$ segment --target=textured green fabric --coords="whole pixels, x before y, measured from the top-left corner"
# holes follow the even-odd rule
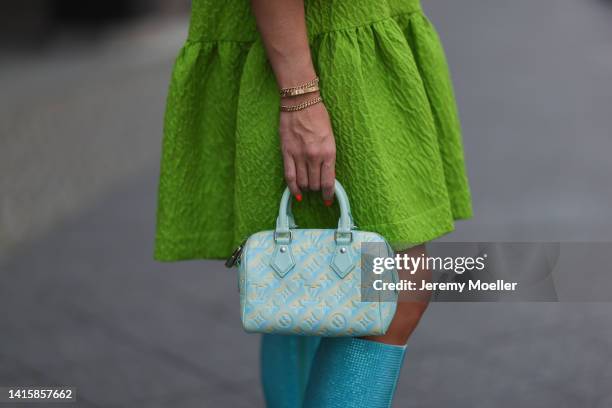
[[[337,148],[336,178],[345,186],[351,200],[352,213],[359,228],[379,232],[393,244],[426,242],[453,230],[453,220],[471,216],[470,194],[464,164],[459,121],[444,53],[435,30],[423,13],[417,0],[305,0],[309,36],[315,67],[321,79],[321,92],[331,117]],[[284,183],[278,132],[279,102],[278,89],[246,0],[194,0],[188,38],[175,63],[167,102],[160,179],[155,257],[159,260],[225,258],[239,242],[254,232],[273,228]],[[320,193],[307,193],[301,203],[294,203],[294,213],[299,226],[332,228],[337,224],[338,209],[323,206]]]

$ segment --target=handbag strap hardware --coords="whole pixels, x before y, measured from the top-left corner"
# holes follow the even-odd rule
[[[292,240],[292,232],[293,231],[289,230],[285,232],[280,232],[276,229],[273,234],[274,241],[278,244],[289,244]]]
[[[270,266],[275,270],[278,275],[282,278],[294,267],[296,263],[292,253],[290,242],[288,242],[285,244],[277,242],[274,249],[273,253],[271,257]]]
[[[349,244],[352,242],[353,238],[353,234],[351,231],[347,232],[343,231],[341,232],[337,230],[334,233],[334,237],[335,241],[338,245]]]
[[[331,266],[335,273],[342,279],[348,275],[348,273],[352,271],[355,266],[355,259],[351,245],[346,245],[338,244],[335,249],[335,251],[331,261]]]

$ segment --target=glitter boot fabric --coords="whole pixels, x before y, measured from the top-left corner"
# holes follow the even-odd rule
[[[267,408],[297,408],[301,407],[311,365],[313,359],[320,341],[320,337],[291,336],[266,334],[262,336],[261,349],[261,377]]]
[[[303,405],[304,408],[385,408],[390,407],[402,364],[406,347],[402,346],[389,345],[377,342],[355,338],[325,338],[321,342],[313,363]]]

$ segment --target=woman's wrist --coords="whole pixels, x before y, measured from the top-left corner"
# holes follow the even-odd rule
[[[308,108],[311,106],[318,104],[322,102],[322,98],[319,96],[320,97],[316,97],[312,98],[300,103],[295,103],[291,105],[289,105],[281,104],[281,108],[280,106],[281,111],[288,112],[294,112],[303,110]]]
[[[315,78],[316,74],[314,67],[311,60],[310,52],[297,55],[292,58],[284,58],[275,60],[273,64],[277,84],[279,88],[290,88],[302,84]]]
[[[320,97],[320,93],[319,91],[315,91],[310,93],[294,96],[282,98],[281,101],[282,105],[295,105],[309,101],[314,99]]]
[[[315,76],[310,79],[303,80],[288,87],[281,87],[279,92],[281,99],[280,108],[281,112],[294,112],[306,109],[312,106],[322,102],[319,89],[319,78]]]

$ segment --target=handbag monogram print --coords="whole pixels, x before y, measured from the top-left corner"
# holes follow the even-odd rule
[[[290,194],[287,189],[282,196],[276,230],[257,232],[247,240],[237,260],[239,264],[239,285],[242,322],[246,331],[253,332],[321,336],[359,336],[384,334],[393,317],[396,307],[395,301],[362,302],[362,279],[361,244],[370,242],[385,243],[386,253],[380,256],[393,256],[392,250],[383,237],[376,233],[356,230],[353,225],[348,199],[341,185],[336,180],[336,195],[341,211],[338,229],[296,229],[289,203]],[[397,282],[397,271],[392,271],[393,279]]]

